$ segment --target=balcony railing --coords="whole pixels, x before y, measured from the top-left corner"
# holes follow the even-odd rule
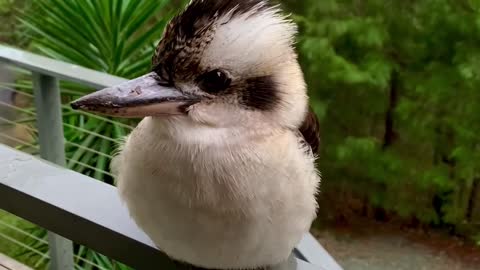
[[[59,80],[70,81],[98,89],[121,83],[125,79],[0,45],[0,63],[16,66],[31,71],[34,79],[34,94],[41,157],[48,162],[37,159],[25,153],[0,145],[0,208],[49,230],[50,268],[54,270],[73,269],[73,254],[72,241],[84,245],[136,269],[177,269],[166,255],[162,254],[130,218],[126,209],[122,204],[114,187],[64,168],[65,164],[65,153]],[[307,234],[295,250],[289,265],[283,265],[278,269],[306,269],[338,270],[342,269],[322,247],[311,234]]]

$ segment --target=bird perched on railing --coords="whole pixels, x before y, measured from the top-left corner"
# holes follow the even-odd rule
[[[315,197],[320,180],[315,167],[315,153],[318,147],[318,123],[313,113],[309,110],[306,86],[293,45],[296,27],[278,8],[263,0],[193,0],[182,13],[174,18],[167,27],[153,57],[153,68],[151,73],[123,84],[94,93],[73,103],[74,108],[120,117],[146,117],[126,140],[113,164],[120,194],[134,219],[164,253],[176,260],[200,267],[218,269],[254,269],[280,264],[288,258],[295,246],[309,229],[316,214],[317,205]]]

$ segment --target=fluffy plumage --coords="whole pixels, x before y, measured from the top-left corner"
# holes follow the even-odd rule
[[[164,82],[186,93],[194,93],[206,99],[185,108],[185,115],[165,117],[149,117],[144,119],[128,138],[112,164],[121,195],[138,225],[149,235],[159,248],[173,258],[201,267],[219,269],[250,269],[278,264],[287,259],[294,247],[308,230],[316,214],[317,205],[315,198],[320,179],[315,168],[315,156],[311,150],[317,148],[318,138],[314,132],[318,126],[314,116],[308,113],[308,101],[304,79],[293,46],[296,27],[274,7],[261,0],[193,0],[183,13],[172,20],[153,58],[154,70]],[[222,91],[210,92],[199,84],[199,76],[220,69],[229,80]]]

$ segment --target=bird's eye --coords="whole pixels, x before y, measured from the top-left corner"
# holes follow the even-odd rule
[[[197,82],[200,88],[205,92],[214,94],[225,90],[229,87],[231,83],[231,79],[229,77],[224,71],[218,69],[206,73],[200,76],[197,80]]]

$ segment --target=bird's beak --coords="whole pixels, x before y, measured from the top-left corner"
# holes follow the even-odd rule
[[[116,86],[104,89],[81,98],[75,101],[71,104],[72,108],[105,115],[117,117],[132,118],[141,118],[149,116],[159,116],[184,114],[186,108],[198,102],[200,97],[190,94],[186,94],[173,87],[161,86],[158,82],[156,74],[152,72],[148,74]]]

